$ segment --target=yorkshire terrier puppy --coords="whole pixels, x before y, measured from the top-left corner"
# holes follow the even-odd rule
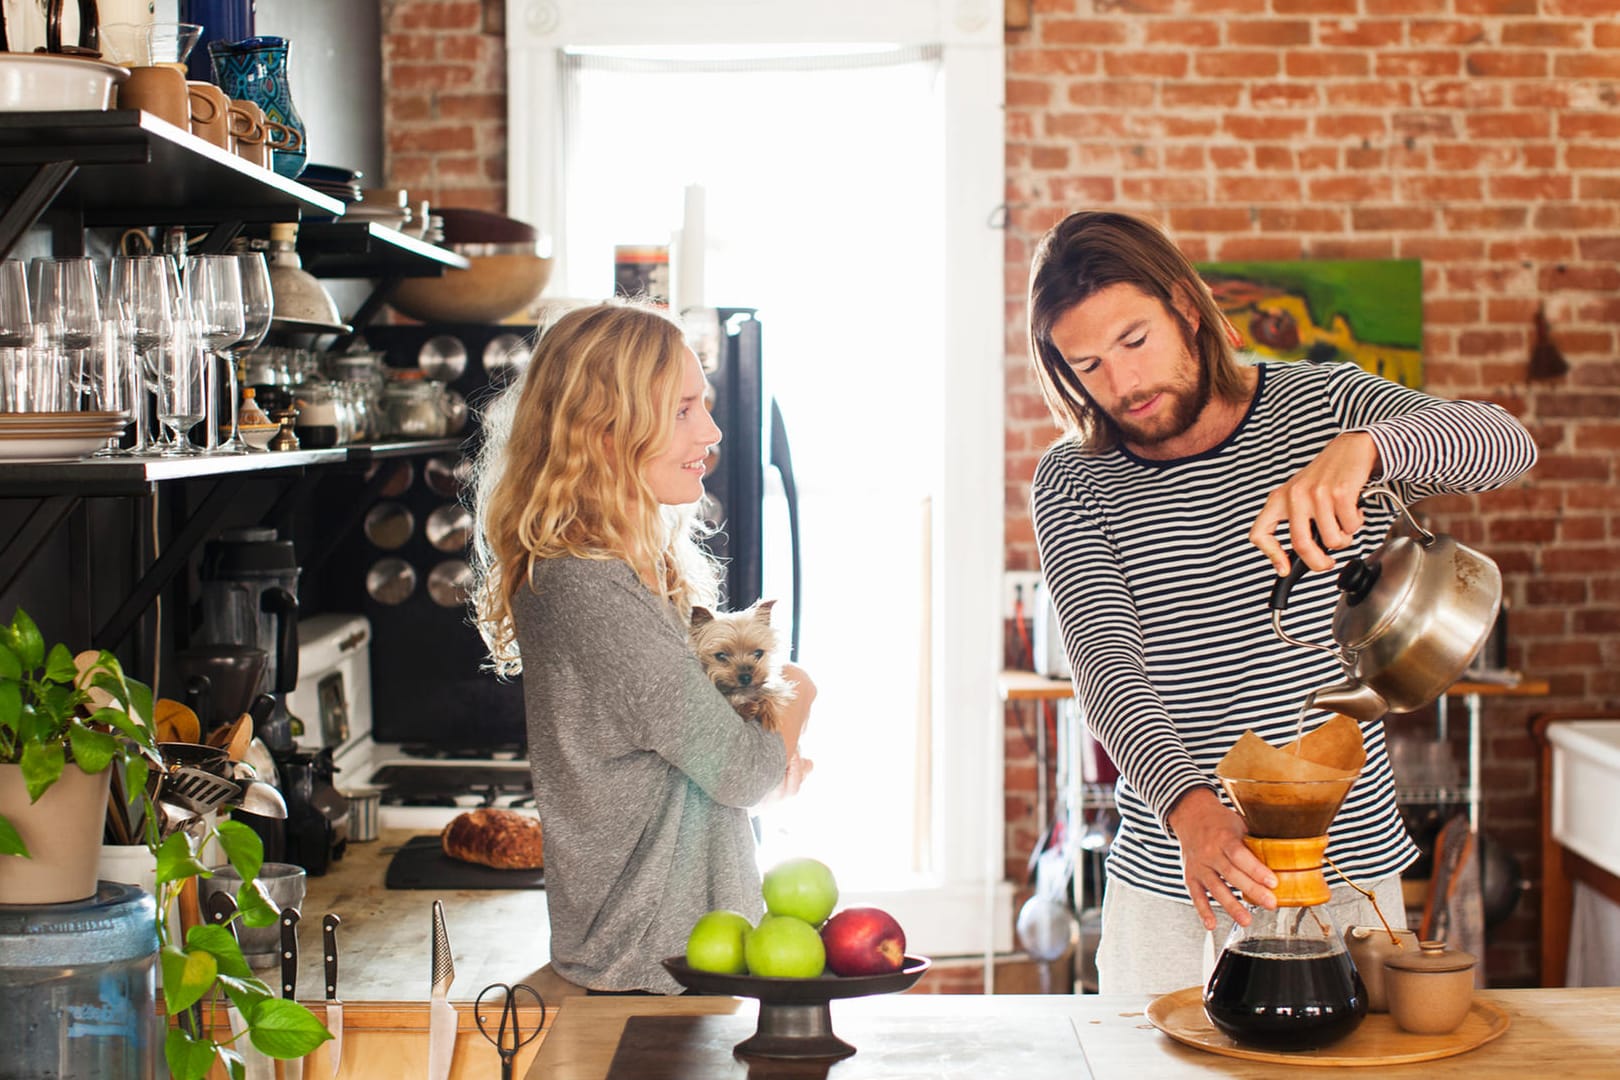
[[[771,625],[770,614],[775,600],[763,600],[740,612],[714,612],[702,607],[694,607],[689,638],[711,682],[717,687],[742,718],[759,720],[766,730],[778,731],[781,712],[795,697],[795,686],[782,676],[783,646],[779,632]]]

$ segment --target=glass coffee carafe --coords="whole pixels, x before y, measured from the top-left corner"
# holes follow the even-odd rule
[[[1331,894],[1322,872],[1328,827],[1355,778],[1339,780],[1287,781],[1221,780],[1248,828],[1245,844],[1278,876],[1276,911],[1253,908],[1250,926],[1234,926],[1204,992],[1204,1009],[1213,1026],[1240,1044],[1259,1050],[1294,1051],[1320,1048],[1345,1037],[1359,1025],[1367,1011],[1367,994],[1326,906]]]

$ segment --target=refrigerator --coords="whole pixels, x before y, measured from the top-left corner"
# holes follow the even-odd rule
[[[788,438],[780,405],[769,392],[761,323],[754,308],[716,308],[682,313],[714,393],[711,414],[723,435],[717,462],[706,476],[702,514],[714,532],[707,541],[710,551],[724,564],[722,607],[739,611],[763,597],[768,559],[779,560],[790,584],[790,602],[791,620],[786,628],[791,658],[798,659],[802,601],[798,496]],[[767,537],[779,534],[782,544],[767,550]]]

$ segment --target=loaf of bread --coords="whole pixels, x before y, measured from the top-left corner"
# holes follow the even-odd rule
[[[532,813],[501,809],[480,809],[462,813],[447,824],[441,833],[441,848],[450,858],[500,869],[529,870],[543,868],[542,826]]]

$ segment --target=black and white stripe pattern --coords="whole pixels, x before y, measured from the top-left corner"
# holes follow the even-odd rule
[[[1311,461],[1333,437],[1347,430],[1367,430],[1379,448],[1382,478],[1408,503],[1441,492],[1482,491],[1510,482],[1532,465],[1536,448],[1522,426],[1493,403],[1442,401],[1344,364],[1260,362],[1258,387],[1250,412],[1229,439],[1204,454],[1168,462],[1145,461],[1120,447],[1092,457],[1068,441],[1054,446],[1041,458],[1032,489],[1033,516],[1043,572],[1060,621],[1085,720],[1122,772],[1116,795],[1122,820],[1108,859],[1108,871],[1131,884],[1185,902],[1179,847],[1162,822],[1177,799],[1195,785],[1213,785],[1213,767],[1246,728],[1277,746],[1295,737],[1300,708],[1310,690],[1339,680],[1339,663],[1329,654],[1284,643],[1271,630],[1268,596],[1276,575],[1246,537],[1268,494]],[[1399,820],[1382,723],[1363,724],[1368,763],[1332,827],[1329,855],[1354,881],[1368,881],[1402,870],[1418,853]],[[1331,616],[1338,597],[1333,573],[1307,573],[1292,592],[1284,628],[1300,639],[1331,644]],[[1365,555],[1382,543],[1395,511],[1376,499],[1351,548],[1338,558]],[[1307,730],[1327,718],[1317,711],[1304,719]]]

